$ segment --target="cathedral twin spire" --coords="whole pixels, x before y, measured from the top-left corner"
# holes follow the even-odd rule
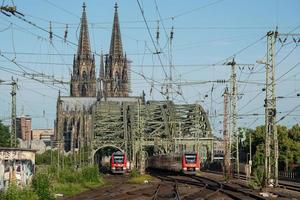
[[[112,31],[111,39],[110,48],[109,54],[105,56],[105,67],[104,74],[103,89],[103,93],[105,97],[127,97],[129,92],[128,66],[128,62],[127,58],[123,54],[121,35],[119,22],[118,11],[118,7],[116,2],[114,9],[115,8]]]
[[[112,31],[110,47],[110,55],[114,57],[115,58],[123,57],[123,51],[121,37],[119,21],[118,12],[118,7],[116,2],[114,9],[115,8],[114,18]]]
[[[89,56],[91,53],[90,43],[89,38],[88,25],[86,13],[86,6],[84,2],[83,4],[83,9],[81,21],[80,34],[79,38],[78,47],[77,55],[84,56]]]
[[[73,72],[71,76],[71,81],[70,90],[71,96],[76,97],[96,97],[96,87],[95,64],[95,59],[91,52],[89,36],[88,31],[88,25],[86,13],[86,7],[84,2],[82,16],[81,20],[80,33],[78,44],[77,54],[74,55],[73,66]]]
[[[115,3],[115,9],[109,54],[105,56],[105,59],[101,54],[100,69],[100,78],[102,85],[102,94],[107,97],[112,96],[128,96],[128,92],[129,88],[128,83],[128,65],[127,58],[123,56],[123,52],[120,29],[118,13],[118,7]],[[73,67],[73,72],[71,78],[71,96],[80,97],[86,97],[84,96],[92,97],[96,97],[96,85],[95,66],[95,62],[94,55],[92,55],[91,50],[88,29],[88,25],[86,13],[86,7],[84,2],[81,21],[80,34],[78,44],[77,54],[74,58]]]

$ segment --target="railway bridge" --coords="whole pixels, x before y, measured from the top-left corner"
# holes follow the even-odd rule
[[[176,104],[171,101],[146,101],[140,97],[108,97],[110,98],[98,100],[95,104],[93,111],[93,126],[91,146],[92,147],[91,158],[91,162],[99,162],[96,158],[99,150],[108,146],[126,152],[131,167],[139,168],[143,173],[145,166],[145,161],[146,157],[153,154],[172,153],[179,153],[185,151],[195,151],[199,152],[201,159],[206,160],[212,158],[213,148],[213,138],[211,128],[206,114],[203,108],[198,104]]]

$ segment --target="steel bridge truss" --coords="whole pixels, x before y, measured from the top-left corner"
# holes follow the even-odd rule
[[[143,102],[140,98],[135,101],[97,101],[93,115],[94,122],[93,131],[94,133],[92,142],[93,154],[103,146],[116,146],[123,150],[127,153],[129,159],[133,164],[133,166],[138,166],[143,159],[145,148],[149,147],[153,148],[153,153],[170,153],[183,151],[192,146],[194,151],[199,151],[205,145],[209,151],[212,151],[213,138],[210,125],[206,114],[202,107],[198,104],[175,104],[171,101],[153,101]]]

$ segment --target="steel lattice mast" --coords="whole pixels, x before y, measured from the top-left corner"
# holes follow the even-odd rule
[[[275,43],[278,32],[276,31],[269,31],[267,34],[267,51],[266,74],[266,85],[265,92],[266,90],[265,109],[265,126],[266,132],[265,137],[265,155],[266,153],[265,162],[265,174],[266,178],[265,182],[266,186],[270,183],[271,173],[271,136],[273,136],[274,150],[274,173],[275,185],[278,185],[278,143],[276,123],[276,108],[275,85]]]
[[[230,178],[231,176],[231,152],[229,136],[228,129],[228,97],[229,93],[228,92],[228,88],[226,87],[223,95],[224,97],[224,111],[223,126],[224,148],[225,146],[224,159],[224,164],[225,168],[224,172],[225,178]]]

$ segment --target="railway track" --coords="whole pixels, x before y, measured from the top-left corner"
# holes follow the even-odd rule
[[[226,196],[229,199],[242,200],[246,199],[251,200],[253,199],[264,200],[265,198],[255,193],[249,189],[242,188],[236,188],[236,187],[229,184],[222,183],[211,179],[202,177],[187,175],[185,176],[176,174],[175,177],[171,177],[169,174],[165,175],[162,174],[158,175],[152,174],[161,180],[176,183],[196,186],[200,189],[197,192],[183,196],[178,195],[178,198],[173,198],[176,199],[180,199],[184,200],[191,199],[212,199],[223,196],[222,197]]]
[[[165,191],[161,191],[164,189],[162,188],[167,186],[161,183],[157,186],[156,190],[155,190],[151,199],[154,200],[162,199],[165,198],[177,200],[181,200],[180,193],[178,188],[178,184],[175,179],[174,182],[174,183],[172,187],[171,186],[171,191],[169,188],[169,191],[168,191],[170,195],[168,197],[168,193],[166,193],[166,189],[165,187]],[[161,196],[160,193],[163,193],[164,196]],[[171,198],[168,198],[169,197]]]
[[[205,177],[191,176],[191,178],[192,178],[208,185],[207,188],[220,192],[224,194],[225,194],[233,199],[239,200],[240,199],[253,199],[264,200],[265,198],[259,195],[248,189],[242,188],[236,188],[236,187],[226,183],[221,183],[212,179],[206,178]]]
[[[292,182],[282,181],[284,180],[279,180],[278,183],[279,183],[279,187],[284,189],[291,190],[296,192],[300,192],[300,186],[297,182],[296,185],[293,185]],[[244,175],[240,175],[240,179],[245,180],[247,180],[247,177]],[[234,177],[236,177],[235,175]]]
[[[279,180],[278,183],[279,183],[279,187],[284,189],[291,190],[296,192],[300,192],[300,184],[297,182],[287,181],[283,180]],[[247,180],[247,179],[246,175],[242,174],[240,174],[239,177],[239,179],[243,180]],[[217,172],[209,171],[205,171],[209,173],[213,173],[217,174],[215,173],[222,175],[222,172]],[[235,173],[233,177],[237,179],[237,175]],[[252,176],[251,178],[253,178]]]

